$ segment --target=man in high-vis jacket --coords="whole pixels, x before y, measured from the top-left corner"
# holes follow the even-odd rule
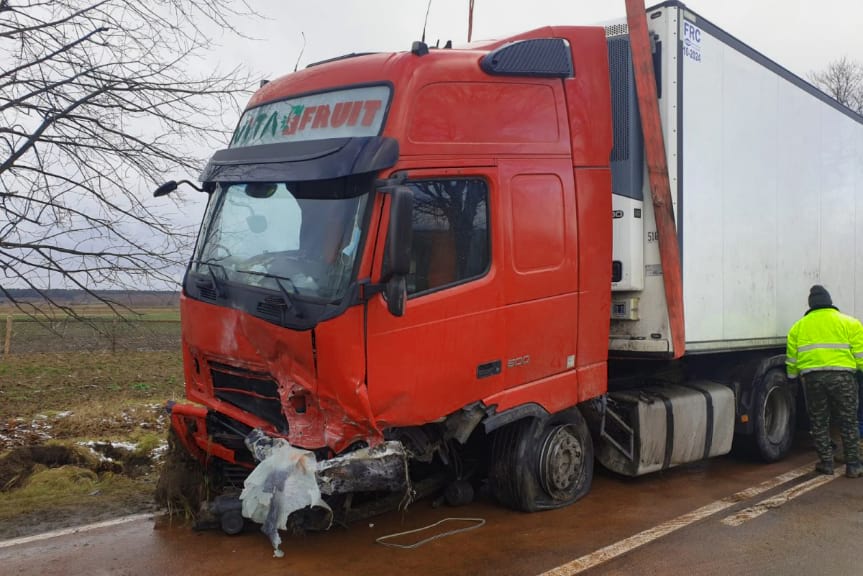
[[[809,311],[791,327],[787,339],[786,368],[789,379],[801,377],[816,451],[820,461],[815,467],[819,473],[833,475],[833,454],[829,434],[830,412],[838,417],[846,465],[846,476],[853,478],[863,476],[863,467],[860,462],[857,412],[859,400],[855,372],[863,369],[863,325],[855,318],[842,314],[833,304],[829,293],[822,285],[813,285],[808,299]]]

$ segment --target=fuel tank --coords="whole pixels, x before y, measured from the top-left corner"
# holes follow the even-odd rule
[[[707,381],[691,381],[684,384],[666,384],[625,391],[609,393],[605,423],[600,434],[596,452],[598,461],[609,470],[628,476],[637,476],[728,453],[731,448],[734,433],[735,401],[733,391],[723,384]]]

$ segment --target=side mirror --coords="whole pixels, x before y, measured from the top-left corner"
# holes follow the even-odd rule
[[[252,183],[248,183],[245,188],[245,194],[251,198],[264,199],[271,197],[276,192],[278,185],[274,183],[260,183],[254,182]]]
[[[211,182],[205,183],[203,187],[199,187],[187,180],[183,180],[177,181],[173,180],[169,180],[157,188],[153,193],[153,197],[158,197],[167,195],[176,190],[180,184],[186,184],[198,191],[210,193],[215,189],[215,183]]]
[[[159,197],[167,195],[176,190],[178,186],[178,182],[173,180],[169,180],[163,184],[158,187],[153,193],[153,197]]]
[[[413,195],[409,188],[402,186],[398,186],[393,189],[391,199],[387,254],[393,277],[403,277],[410,273],[410,264],[412,237],[412,231]]]
[[[393,275],[387,283],[385,289],[385,294],[388,311],[393,315],[397,317],[403,316],[405,311],[407,295],[406,290],[406,281],[403,275],[398,276]]]
[[[266,231],[268,226],[268,222],[265,216],[256,214],[251,216],[247,217],[246,221],[249,229],[252,233],[256,234],[260,234]]]

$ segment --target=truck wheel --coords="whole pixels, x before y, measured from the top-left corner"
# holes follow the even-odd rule
[[[529,512],[563,507],[573,503],[588,492],[592,482],[594,459],[592,440],[584,419],[576,407],[542,419],[530,418],[518,421],[504,427],[495,433],[492,440],[492,452],[489,473],[489,485],[493,495],[503,504],[514,509]]]
[[[753,446],[757,455],[766,462],[778,461],[787,455],[791,447],[796,428],[796,405],[791,386],[787,380],[783,370],[775,368],[768,371],[757,385],[754,396],[753,411],[754,421]]]

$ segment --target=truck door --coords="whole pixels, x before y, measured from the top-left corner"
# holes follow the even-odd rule
[[[496,216],[500,200],[494,168],[461,169],[411,172],[407,182],[414,195],[413,234],[411,271],[406,280],[408,297],[404,315],[396,318],[390,314],[381,295],[375,296],[368,304],[367,336],[369,396],[373,411],[382,427],[430,422],[503,388],[504,319],[500,284],[497,280],[501,258],[501,225]],[[378,249],[383,250],[385,237],[378,237]],[[374,270],[372,278],[380,278],[380,270]]]
[[[567,159],[508,159],[500,161],[499,172],[503,202],[502,217],[507,223],[504,227],[504,259],[499,280],[503,285],[507,334],[504,373],[506,389],[560,375],[549,386],[543,386],[534,392],[535,400],[545,404],[550,403],[546,395],[559,397],[576,392],[575,372],[578,325],[579,284],[577,226],[574,179],[571,161]]]

